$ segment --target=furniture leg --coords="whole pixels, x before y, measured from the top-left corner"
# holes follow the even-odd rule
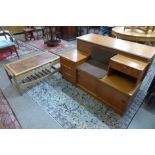
[[[12,78],[9,74],[5,68],[6,75],[7,73],[8,78],[11,83],[12,85],[13,83],[12,82]]]
[[[19,50],[19,44],[17,40],[14,41],[16,42],[18,48]]]
[[[19,55],[17,51],[15,46],[14,45],[14,49],[17,55],[17,56],[19,60]]]
[[[17,81],[16,82],[16,78],[15,80],[14,78],[15,86],[20,94],[21,96],[23,94],[21,89],[20,88],[20,87]]]

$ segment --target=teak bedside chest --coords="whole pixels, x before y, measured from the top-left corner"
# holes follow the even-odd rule
[[[76,70],[77,66],[83,63],[88,60],[89,56],[89,55],[76,49],[74,50],[72,50],[67,52],[62,55],[61,55],[60,59],[61,67],[61,72],[63,77],[67,80],[68,80],[73,83],[76,84],[76,77],[77,79]]]

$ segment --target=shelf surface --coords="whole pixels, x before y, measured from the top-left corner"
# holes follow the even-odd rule
[[[130,96],[132,96],[136,90],[137,88],[137,86],[135,82],[121,76],[116,74],[112,74],[114,75],[107,76],[107,75],[103,78],[100,80],[103,82],[120,91],[121,92],[122,92]]]
[[[78,62],[89,57],[89,55],[76,49],[66,52],[60,56],[62,57],[69,60],[69,61]]]

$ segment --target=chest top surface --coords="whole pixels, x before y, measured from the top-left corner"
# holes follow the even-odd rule
[[[110,37],[106,36],[96,35],[98,34],[91,34],[93,33],[85,35],[78,37],[77,36],[77,40],[79,40],[95,44],[99,45],[116,50],[118,50],[118,51],[132,55],[138,56],[145,59],[150,60],[152,59],[155,54],[155,48],[153,47],[141,44],[128,41],[123,40]]]

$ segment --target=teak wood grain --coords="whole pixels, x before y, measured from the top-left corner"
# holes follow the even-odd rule
[[[10,70],[13,75],[16,76],[17,76],[30,71],[34,69],[49,63],[54,61],[60,58],[59,57],[59,56],[53,54],[49,52],[44,52],[44,53],[28,58],[27,58],[23,60],[16,61],[12,63],[6,64],[5,67]]]
[[[89,55],[76,49],[74,50],[73,50],[66,52],[65,53],[61,55],[60,59],[61,67],[61,72],[63,77],[69,81],[75,84],[76,84],[77,77],[77,73],[76,68],[77,66],[83,63],[89,59]]]
[[[155,54],[155,48],[150,46],[140,44],[128,41],[123,40],[110,37],[98,35],[96,34],[89,34],[79,37],[77,37],[77,48],[82,51],[86,51],[87,53],[91,53],[92,47],[97,46],[99,46],[107,50],[107,51],[110,50],[116,51],[119,54],[124,54],[130,56],[136,57],[140,59],[146,60],[147,61],[151,61],[153,57]]]
[[[114,70],[116,70],[125,74],[130,75],[128,76],[133,77],[137,79],[136,82],[137,80],[136,84],[137,84],[141,81],[142,81],[144,75],[149,65],[149,63],[142,61],[138,60],[128,57],[121,55],[117,54],[119,55],[116,55],[110,59],[109,67],[108,71],[108,75],[111,75]]]
[[[51,76],[55,73],[59,71],[59,66],[58,68],[54,66],[56,64],[60,62],[60,57],[48,52],[44,52],[44,53],[28,58],[18,61],[4,65],[5,70],[11,83],[18,89],[21,94],[23,90],[44,79]]]
[[[101,80],[103,82],[115,89],[121,92],[130,96],[132,96],[137,88],[135,82],[132,81],[128,79],[123,77],[116,74],[114,74],[112,75],[103,77]]]
[[[118,55],[113,56],[111,59],[111,60],[123,65],[127,66],[131,68],[133,68],[137,70],[142,71],[147,67],[148,63],[146,62],[135,59],[128,57],[127,57],[123,55],[118,54]]]
[[[149,30],[148,33],[145,33],[145,31],[138,29],[135,28],[131,29],[124,29],[124,27],[115,27],[112,29],[112,33],[114,37],[115,36],[118,38],[131,41],[135,41],[148,42],[155,42],[155,31]]]
[[[87,52],[80,51],[76,49],[66,52],[64,54],[63,53],[61,57],[65,58],[66,59],[75,63],[81,62],[82,60],[87,59],[87,57],[91,56],[88,54],[85,53]]]
[[[60,59],[63,77],[76,85],[85,91],[101,101],[110,107],[116,112],[122,116],[127,109],[129,102],[134,96],[140,85],[142,80],[155,53],[155,48],[144,45],[139,44],[108,37],[106,37],[94,34],[89,34],[77,38],[77,50],[71,52],[65,53]],[[100,79],[86,72],[79,69],[76,69],[79,64],[83,63],[89,59],[92,51],[95,48],[104,53],[107,52],[113,52],[117,54],[109,60],[109,64],[108,73]],[[89,57],[84,57],[87,55]]]

